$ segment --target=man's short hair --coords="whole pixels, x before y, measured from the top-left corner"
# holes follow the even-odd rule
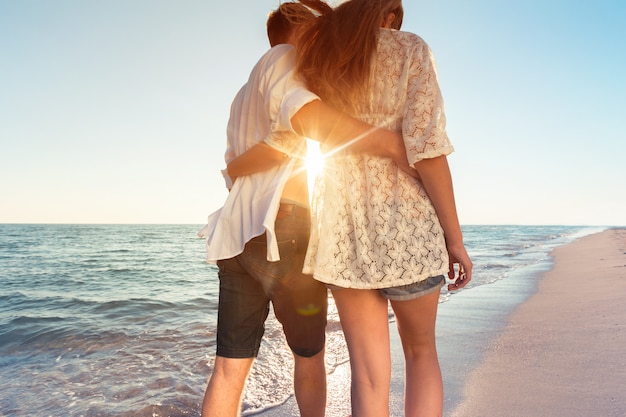
[[[283,43],[288,43],[291,35],[296,26],[310,20],[315,17],[310,9],[298,2],[288,2],[280,4],[278,8],[269,14],[266,25],[268,38],[271,46]]]

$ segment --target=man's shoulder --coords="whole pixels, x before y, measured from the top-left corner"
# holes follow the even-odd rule
[[[292,45],[284,44],[279,44],[266,51],[259,59],[253,68],[250,75],[249,79],[253,79],[260,76],[268,71],[269,69],[282,68],[286,71],[293,69],[295,65],[295,50]]]
[[[289,44],[279,44],[269,49],[271,50],[268,51],[282,51],[282,53],[285,53],[291,51],[295,51],[295,47],[293,45]]]
[[[266,62],[266,64],[271,65],[281,60],[288,59],[295,59],[295,49],[292,45],[288,44],[279,44],[269,49],[262,57],[259,62]]]
[[[295,68],[295,50],[292,45],[285,44],[281,44],[271,48],[261,56],[251,71],[246,84],[242,89],[258,88],[260,82],[268,77],[279,77],[291,71]]]

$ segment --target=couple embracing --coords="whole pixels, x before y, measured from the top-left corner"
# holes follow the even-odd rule
[[[324,417],[326,402],[326,380],[324,352],[328,288],[335,300],[349,351],[351,370],[352,417],[388,416],[391,369],[388,306],[392,305],[404,351],[406,373],[405,416],[442,416],[443,386],[435,342],[435,329],[439,292],[448,277],[448,290],[460,289],[471,279],[472,263],[464,246],[446,157],[454,150],[446,134],[444,109],[433,57],[428,45],[417,35],[400,30],[403,17],[402,0],[349,0],[334,8],[320,0],[303,0],[282,4],[268,17],[267,26],[271,49],[262,56],[232,103],[228,126],[225,176],[230,192],[223,208],[212,214],[200,234],[207,239],[207,260],[218,263],[220,284],[216,361],[203,401],[202,417],[239,416],[245,382],[259,349],[270,302],[294,356],[294,392],[302,417]],[[304,161],[307,137],[319,141],[327,160],[309,199]]]

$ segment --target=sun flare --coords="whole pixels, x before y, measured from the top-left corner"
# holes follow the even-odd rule
[[[319,146],[319,142],[307,139],[307,147],[306,166],[307,174],[309,185],[309,190],[312,190],[315,179],[317,175],[322,169],[324,165],[324,158]]]

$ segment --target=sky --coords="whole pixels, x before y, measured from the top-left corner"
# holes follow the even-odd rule
[[[0,223],[151,223],[204,224],[207,215],[221,207],[227,194],[220,172],[224,166],[225,134],[230,103],[260,56],[268,49],[265,28],[267,13],[278,5],[278,0],[104,0],[0,0]],[[626,3],[622,0],[569,1],[545,0],[510,1],[506,0],[406,0],[403,30],[417,33],[429,44],[435,56],[448,119],[448,133],[456,151],[449,158],[461,224],[568,225],[626,226]]]

